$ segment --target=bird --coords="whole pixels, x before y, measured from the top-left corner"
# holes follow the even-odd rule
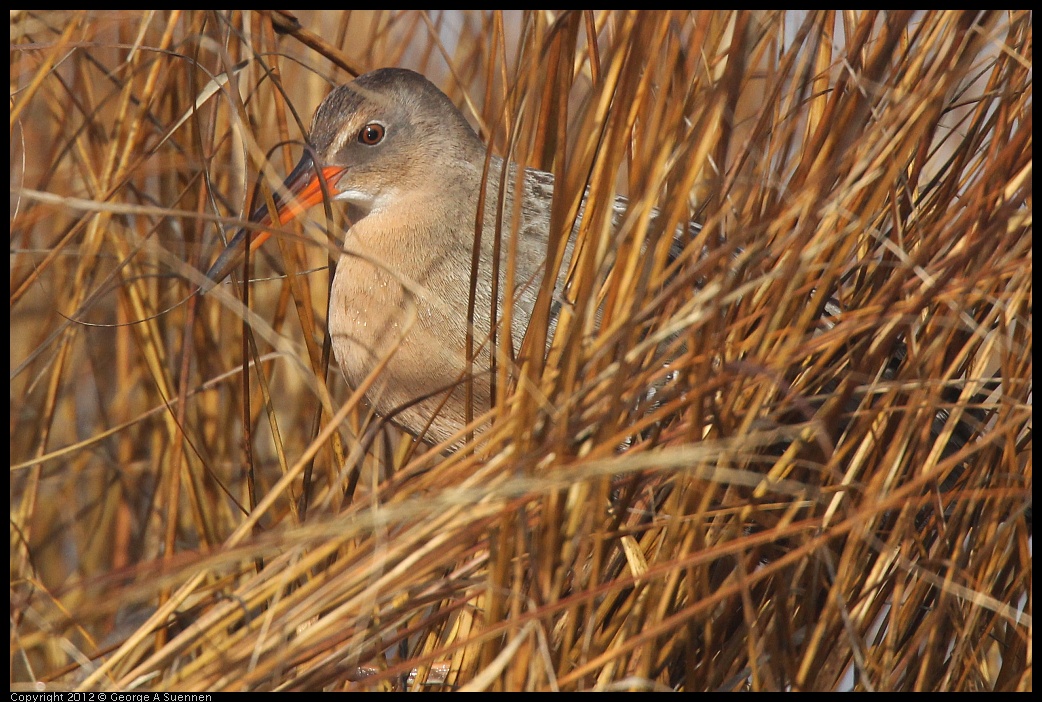
[[[489,424],[469,421],[488,411],[493,404],[491,331],[509,303],[512,311],[511,348],[520,348],[541,288],[551,233],[550,216],[555,184],[552,173],[518,166],[492,154],[449,97],[423,75],[404,68],[380,68],[333,89],[314,112],[307,149],[273,201],[275,213],[262,204],[249,217],[261,226],[296,218],[326,198],[347,204],[349,220],[329,296],[328,327],[335,358],[349,385],[359,388],[377,367],[380,374],[369,386],[366,398],[378,414],[425,442],[459,448],[465,427],[480,431]],[[207,272],[211,287],[225,279],[248,251],[260,247],[272,232],[243,228],[235,234]],[[499,214],[513,212],[520,214],[515,234],[514,289],[504,294],[504,265],[496,265],[495,235]],[[697,222],[675,231],[669,258],[674,259],[701,228]],[[822,309],[822,320],[828,326],[843,311],[833,298]],[[563,255],[570,257],[585,206],[584,199]],[[628,203],[621,195],[613,200],[613,224],[617,227]],[[561,303],[557,298],[550,309],[548,336],[552,335]],[[973,428],[962,421],[956,432],[962,443],[975,433]],[[482,223],[474,282],[472,276],[477,222]],[[889,364],[895,367],[904,360],[900,341]],[[559,292],[566,281],[562,270],[553,288]],[[851,398],[851,412],[860,400]]]
[[[502,177],[507,181],[502,212],[511,213],[516,202],[520,210],[513,290],[495,301],[499,320],[508,301],[513,309],[510,341],[519,349],[539,293],[547,255],[554,175],[529,167],[517,178],[518,166],[494,155],[485,169],[488,148],[447,95],[420,73],[401,68],[380,68],[333,89],[315,111],[310,130],[309,147],[283,184],[289,197],[276,196],[274,217],[263,204],[250,217],[255,223],[285,222],[326,198],[347,204],[349,222],[329,296],[328,327],[334,355],[349,385],[357,388],[386,356],[386,362],[366,397],[376,411],[413,435],[437,444],[458,437],[468,423],[467,396],[471,392],[473,418],[492,407],[491,349],[493,270],[500,270],[500,283],[506,266],[495,267],[494,240]],[[240,229],[207,272],[212,285],[222,281],[240,263],[248,248],[257,249],[271,234],[265,230],[252,235]],[[476,225],[482,192],[484,205],[472,318],[468,313]],[[475,351],[469,364],[467,356],[469,327]],[[625,210],[625,200],[619,197],[615,212]],[[566,245],[566,257],[574,244],[574,235]]]

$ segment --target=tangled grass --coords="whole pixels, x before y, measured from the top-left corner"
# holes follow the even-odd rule
[[[19,12],[11,13],[11,689],[236,690],[344,689],[1031,690],[1032,14],[1023,12],[600,12],[449,13],[389,12]],[[295,161],[311,112],[331,86],[384,64],[423,71],[458,104],[495,152],[556,174],[552,232],[566,237],[582,193],[587,201],[570,270],[557,330],[537,311],[517,363],[499,363],[492,428],[453,453],[427,447],[372,416],[332,363],[324,326],[329,260],[344,224],[335,208],[279,238],[279,250],[255,262],[248,310],[233,293],[194,294],[225,233],[242,222],[255,184],[272,188]],[[631,202],[620,228],[609,226],[616,192]],[[691,218],[703,225],[676,249],[672,233]]]

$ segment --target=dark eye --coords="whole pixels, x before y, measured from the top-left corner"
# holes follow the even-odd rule
[[[381,142],[385,135],[385,129],[383,125],[374,121],[364,126],[359,133],[358,137],[358,141],[363,144],[372,146]]]

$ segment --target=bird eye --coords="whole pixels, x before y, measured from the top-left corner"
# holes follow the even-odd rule
[[[359,133],[358,137],[358,141],[363,144],[372,146],[381,142],[385,135],[385,129],[383,125],[374,121],[364,126]]]

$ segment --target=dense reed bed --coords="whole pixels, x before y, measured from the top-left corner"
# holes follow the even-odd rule
[[[10,672],[12,689],[169,690],[597,690],[1028,690],[1032,688],[1031,431],[1032,357],[1032,26],[1030,13],[449,12],[17,12],[11,13],[11,583]],[[372,413],[335,368],[325,330],[329,274],[346,225],[340,207],[315,208],[306,226],[287,227],[252,265],[250,284],[194,294],[223,241],[296,161],[313,110],[332,86],[388,64],[422,71],[451,97],[496,153],[555,174],[551,265],[567,269],[568,290],[544,295],[521,349],[500,348],[492,427],[451,452],[416,441]],[[588,194],[573,256],[563,256],[582,193]],[[610,226],[615,194],[630,199],[620,227]],[[562,310],[555,330],[547,322],[551,302]]]

